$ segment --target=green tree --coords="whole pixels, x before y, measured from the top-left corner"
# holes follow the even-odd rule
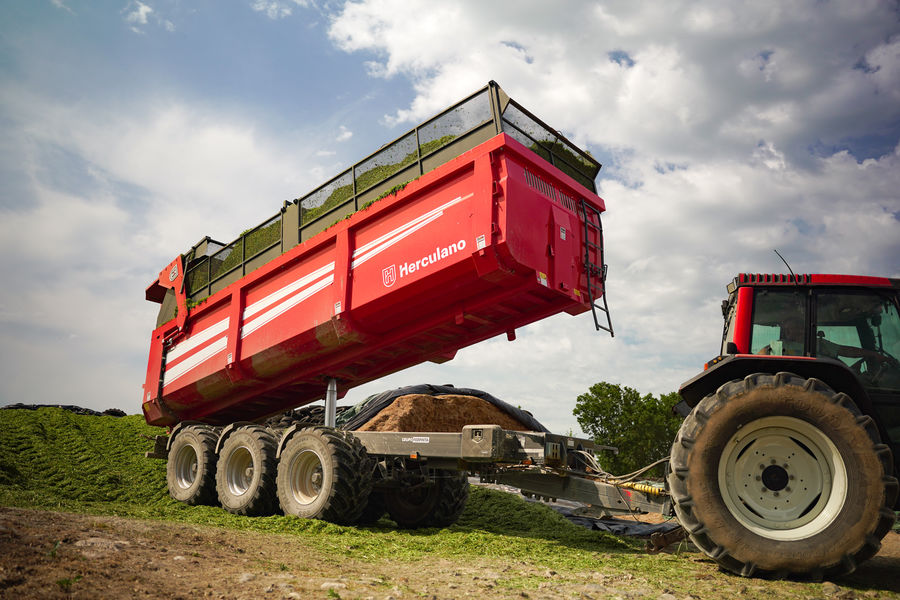
[[[608,472],[619,476],[630,473],[669,455],[670,447],[683,419],[672,412],[672,407],[680,401],[680,396],[674,392],[657,397],[650,394],[642,396],[633,388],[605,382],[600,382],[590,387],[588,393],[578,396],[573,413],[582,429],[597,443],[617,447],[619,451],[617,455],[610,452],[601,452],[598,457],[599,464]],[[662,465],[647,474],[661,476],[665,470]]]

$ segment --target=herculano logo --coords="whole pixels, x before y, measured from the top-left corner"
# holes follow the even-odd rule
[[[397,265],[391,265],[383,269],[382,273],[384,286],[389,288],[393,286],[396,282],[398,278],[403,278],[415,272],[435,264],[452,255],[465,249],[466,243],[464,239],[462,239],[445,247],[438,247],[431,253],[413,262],[405,262],[401,263],[398,270]]]
[[[396,281],[396,265],[391,265],[383,269],[383,282],[384,286],[389,288],[393,286]]]

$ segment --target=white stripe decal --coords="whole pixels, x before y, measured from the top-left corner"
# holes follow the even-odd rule
[[[164,387],[173,382],[191,370],[212,357],[226,349],[227,345],[227,335],[211,344],[176,366],[166,370],[163,383]]]
[[[351,269],[354,269],[385,250],[434,221],[442,215],[442,213],[438,213],[410,228],[363,255],[353,260],[351,264]]]
[[[246,307],[243,314],[243,318],[245,319],[268,307],[282,299],[334,270],[335,264],[336,263],[332,262],[311,273],[276,291]]]
[[[180,342],[165,354],[168,362],[174,361],[227,330],[229,323],[227,316],[224,320],[220,321]]]
[[[252,321],[243,325],[241,337],[243,338],[270,321],[333,283],[334,279],[334,275],[332,274],[278,305],[271,309]]]
[[[471,193],[464,197],[458,197],[424,214],[401,226],[358,248],[353,255],[354,257],[365,252],[369,249],[381,243],[405,229],[416,224],[420,221],[428,218],[435,214],[440,212],[470,197],[475,194]]]
[[[471,193],[465,196],[460,196],[436,208],[360,247],[354,251],[352,256],[354,259],[350,269],[355,268],[433,221],[443,215],[444,210],[469,198],[475,194]]]

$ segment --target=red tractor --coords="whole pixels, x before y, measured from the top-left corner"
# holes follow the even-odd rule
[[[851,572],[859,562],[874,555],[895,521],[898,493],[898,463],[892,457],[900,457],[900,279],[833,275],[740,275],[728,286],[729,298],[722,303],[725,322],[721,352],[701,373],[681,386],[682,404],[678,406],[686,418],[673,445],[668,483],[679,519],[695,543],[725,569],[744,575],[830,577]]]

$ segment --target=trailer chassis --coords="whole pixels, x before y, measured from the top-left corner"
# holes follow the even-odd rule
[[[371,456],[378,458],[402,457],[430,468],[463,471],[479,475],[482,482],[506,485],[520,489],[524,495],[547,500],[563,499],[590,505],[589,514],[671,513],[671,501],[664,487],[621,480],[591,468],[585,454],[594,455],[598,452],[617,450],[589,440],[549,433],[505,430],[496,425],[467,425],[460,433],[396,432],[353,432]]]
[[[587,504],[580,514],[593,517],[619,514],[672,513],[671,499],[663,484],[648,484],[617,478],[601,470],[591,458],[601,451],[617,451],[589,440],[543,432],[505,430],[498,425],[466,425],[459,433],[433,432],[341,432],[361,445],[372,463],[376,490],[393,490],[431,484],[439,473],[473,474],[480,477],[481,482],[500,484],[518,488],[526,496],[552,501],[561,499]],[[167,459],[174,439],[186,427],[200,427],[217,430],[216,453],[220,451],[229,433],[236,430],[233,426],[218,428],[187,422],[176,427],[169,436],[157,436],[154,451],[145,453],[148,458]],[[281,460],[286,445],[293,436],[305,430],[304,426],[296,425],[272,434],[277,441],[275,461]],[[324,431],[339,431],[325,427]]]

